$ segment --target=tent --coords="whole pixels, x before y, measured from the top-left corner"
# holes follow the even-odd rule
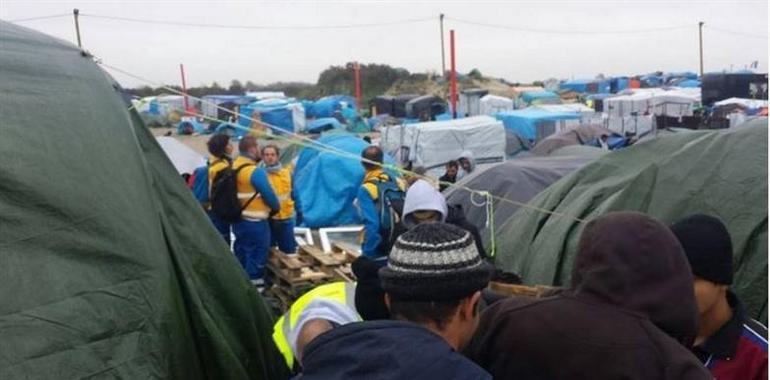
[[[636,115],[662,115],[678,117],[681,116],[692,116],[695,108],[700,106],[700,88],[655,88],[653,89],[644,89],[628,90],[617,96],[605,99],[603,102],[605,112],[611,117],[626,117]]]
[[[465,151],[471,151],[478,162],[493,162],[503,160],[505,156],[506,138],[502,123],[489,116],[475,116],[466,118],[444,121],[426,122],[407,125],[383,127],[381,131],[381,145],[384,151],[399,159],[403,164],[410,160],[415,167],[422,166],[428,169],[442,165],[448,161],[456,159]]]
[[[550,91],[529,91],[523,93],[520,98],[523,103],[527,105],[540,104],[561,104],[561,99],[558,94]]]
[[[537,109],[552,112],[565,113],[574,112],[578,113],[583,117],[589,117],[594,116],[596,112],[591,108],[581,103],[567,103],[565,104],[546,104],[534,105],[530,108]]]
[[[219,120],[227,121],[233,114],[219,108],[221,107],[235,112],[235,108],[241,106],[248,104],[257,100],[257,98],[252,96],[238,95],[207,95],[202,97],[201,108],[201,113],[207,117]]]
[[[313,120],[309,122],[307,128],[306,133],[319,133],[330,130],[339,129],[344,129],[340,122],[334,118],[329,117],[327,118],[322,118]]]
[[[331,148],[322,147],[318,149],[311,147],[306,147],[301,150],[297,159],[293,178],[295,189],[295,195],[299,198],[303,214],[303,226],[313,228],[327,227],[354,224],[359,224],[360,220],[357,210],[353,207],[353,203],[364,176],[364,170],[359,158],[362,152],[369,144],[360,138],[344,132],[325,134],[316,141]],[[347,157],[333,151],[347,152]],[[393,163],[392,159],[386,157],[386,162]]]
[[[422,113],[426,113],[431,117],[435,117],[435,116],[446,112],[447,108],[446,102],[439,97],[432,95],[426,95],[418,97],[409,100],[406,104],[406,117],[419,119]]]
[[[356,105],[355,99],[346,95],[330,95],[322,98],[314,102],[310,108],[307,117],[319,118],[326,117],[332,117],[335,111],[341,111],[343,107],[348,106],[355,109]]]
[[[577,79],[575,80],[566,81],[560,84],[560,89],[567,89],[582,93],[592,94],[601,93],[611,93],[611,84],[610,80],[600,79]]]
[[[69,43],[0,20],[0,87],[2,131],[0,150],[10,158],[0,161],[0,277],[5,282],[0,289],[0,327],[3,349],[0,358],[0,379],[96,378],[253,379],[286,379],[289,373],[271,339],[273,319],[263,301],[152,134],[122,96],[120,86],[94,63],[92,56]]]
[[[258,112],[261,116],[261,120],[266,123],[276,127],[281,130],[289,132],[303,132],[306,127],[305,109],[301,102],[297,102],[293,99],[278,99],[274,98],[254,102],[240,107],[238,122],[241,126],[248,127],[252,124],[251,118],[254,112]],[[246,129],[239,129],[239,134],[245,133]]]
[[[525,109],[502,112],[495,115],[498,120],[502,121],[505,128],[519,134],[521,137],[531,141],[539,141],[551,134],[557,131],[556,125],[566,121],[573,121],[578,124],[581,116],[578,112],[553,112],[530,107]]]
[[[488,90],[475,88],[477,89],[468,89],[460,91],[458,95],[458,116],[472,116],[481,115],[486,113],[481,112],[481,105],[480,100],[490,92]]]
[[[500,163],[488,168],[480,168],[463,179],[459,184],[475,190],[488,191],[493,195],[517,202],[526,203],[536,195],[565,175],[585,165],[595,159],[596,155],[574,156],[519,158]],[[476,195],[472,197],[467,190],[451,187],[445,191],[448,205],[458,204],[462,206],[467,219],[479,229],[487,249],[491,249],[486,205],[482,196]],[[494,200],[494,222],[496,226],[500,226],[519,210],[519,206],[512,203]]]
[[[555,150],[566,146],[575,145],[584,145],[599,138],[603,135],[611,136],[615,134],[608,129],[600,125],[584,124],[571,129],[560,132],[547,137],[541,141],[532,149],[532,153],[539,156],[546,156]]]
[[[496,264],[499,268],[521,274],[526,284],[568,285],[578,240],[584,225],[571,217],[589,220],[610,211],[633,210],[644,212],[668,224],[695,213],[705,213],[719,217],[725,222],[732,236],[736,274],[733,288],[746,304],[750,316],[767,320],[767,254],[768,250],[767,209],[768,180],[767,173],[767,117],[743,127],[716,131],[697,131],[643,140],[628,148],[610,153],[555,183],[529,202],[530,206],[567,216],[552,215],[530,209],[522,210],[497,229],[498,244],[510,250],[496,257]]]
[[[479,101],[479,114],[484,115],[494,115],[495,113],[512,110],[514,109],[514,104],[513,100],[508,98],[489,94],[482,97]]]
[[[206,157],[201,155],[191,148],[172,137],[158,136],[156,139],[158,143],[168,158],[179,173],[182,174],[186,173],[191,174],[197,168],[206,164]]]
[[[374,97],[370,103],[376,110],[375,115],[394,115],[394,107],[395,97],[391,96],[382,95]]]
[[[206,126],[202,123],[198,122],[195,117],[183,117],[181,121],[177,124],[177,134],[181,135],[185,135],[200,134],[206,132]]]

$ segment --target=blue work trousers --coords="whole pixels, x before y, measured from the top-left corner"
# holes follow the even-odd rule
[[[295,219],[293,218],[282,220],[270,220],[271,237],[272,239],[271,246],[275,246],[277,245],[281,252],[292,254],[297,252],[297,243],[294,235]]]
[[[249,221],[243,220],[232,225],[235,238],[233,248],[235,255],[247,273],[250,279],[263,279],[265,266],[268,258],[268,251],[270,243],[270,229],[267,221]]]

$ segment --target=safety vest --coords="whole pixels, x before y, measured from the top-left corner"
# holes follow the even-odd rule
[[[222,158],[218,158],[213,156],[209,158],[208,173],[208,193],[210,196],[212,186],[214,179],[218,173],[228,167],[229,163],[228,159]],[[207,210],[210,209],[210,204],[205,205]]]
[[[237,184],[238,198],[243,206],[257,192],[251,182],[251,178],[254,172],[257,168],[255,161],[243,156],[239,156],[234,161],[232,165],[233,169],[237,169],[244,165],[249,165],[238,171]],[[246,206],[242,213],[243,219],[254,221],[258,221],[265,220],[269,217],[270,209],[259,194]]]
[[[283,356],[289,368],[293,368],[295,358],[288,339],[296,325],[300,316],[307,306],[315,299],[323,299],[339,303],[355,310],[355,292],[356,284],[347,282],[337,282],[319,286],[311,290],[303,295],[294,302],[286,313],[278,319],[274,326],[273,339],[277,347]]]
[[[280,212],[273,216],[273,219],[278,220],[285,220],[290,218],[294,215],[295,209],[295,203],[292,197],[292,191],[291,168],[287,167],[284,167],[279,170],[274,172],[267,171],[268,179],[280,203]]]

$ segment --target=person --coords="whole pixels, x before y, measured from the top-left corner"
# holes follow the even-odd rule
[[[239,147],[240,155],[235,159],[232,165],[234,170],[238,170],[237,179],[238,198],[241,202],[243,209],[240,221],[234,223],[232,227],[235,238],[233,249],[236,256],[246,271],[253,284],[259,287],[264,286],[264,268],[267,260],[270,241],[270,230],[268,221],[271,216],[280,212],[280,204],[269,182],[265,169],[257,167],[257,161],[260,155],[257,140],[253,135],[247,135],[240,140]]]
[[[407,191],[405,197],[402,219],[406,228],[410,229],[421,223],[432,222],[445,222],[461,228],[471,233],[477,250],[482,258],[486,258],[486,253],[484,249],[478,229],[465,218],[460,205],[456,205],[452,207],[448,206],[445,199],[437,189],[427,181],[421,179],[414,182]]]
[[[202,202],[213,225],[223,238],[229,247],[231,240],[231,225],[217,216],[212,212],[208,203],[208,195],[211,194],[211,189],[214,179],[219,172],[227,168],[231,165],[232,161],[231,157],[233,148],[230,142],[230,137],[225,134],[216,134],[209,139],[207,143],[208,150],[211,156],[208,160],[206,168],[208,184],[206,194],[196,194],[196,197]],[[202,178],[201,174],[199,171],[196,175]]]
[[[741,379],[750,380],[768,379],[768,359],[767,328],[746,315],[741,301],[730,288],[733,280],[733,252],[731,238],[727,229],[720,219],[702,214],[695,214],[676,223],[670,227],[681,244],[687,256],[694,277],[694,286],[699,316],[699,326],[693,352],[709,369],[714,377],[721,380]]]
[[[608,138],[609,136],[605,134],[602,134],[600,137],[600,148],[609,152],[610,148],[608,144]]]
[[[420,225],[398,237],[386,266],[379,271],[385,294],[385,300],[393,319],[349,323],[329,330],[309,342],[302,353],[303,373],[297,378],[303,380],[335,380],[368,378],[385,379],[492,379],[488,373],[458,353],[472,337],[478,321],[480,292],[488,284],[490,269],[475,250],[471,235],[466,231],[444,223],[429,223]]]
[[[667,227],[651,217],[635,212],[612,212],[589,221],[580,236],[572,270],[571,286],[554,296],[542,299],[513,298],[496,302],[484,311],[476,336],[466,351],[467,355],[497,379],[672,379],[683,380],[712,378],[707,370],[688,349],[696,330],[696,306],[689,265],[678,241]]]
[[[327,284],[321,285],[307,292],[294,301],[285,314],[276,321],[273,330],[273,341],[290,369],[295,368],[295,364],[301,365],[303,352],[306,345],[318,336],[338,326],[362,320],[352,300],[356,290],[356,284],[347,282],[334,282]]]
[[[279,148],[276,145],[270,144],[262,148],[261,154],[263,162],[270,184],[278,199],[280,204],[280,211],[272,216],[270,220],[270,229],[272,241],[271,246],[278,246],[281,252],[288,254],[295,254],[297,251],[297,244],[294,235],[294,231],[295,223],[301,223],[301,212],[293,195],[292,178],[292,168],[283,166],[279,160],[280,154]]]
[[[460,165],[460,170],[457,176],[456,180],[459,180],[463,178],[474,171],[476,164],[475,159],[471,151],[464,151],[458,159],[459,167]]]
[[[412,169],[407,173],[405,175],[405,179],[407,188],[411,187],[418,179],[426,178],[427,170],[424,166],[417,166]]]
[[[381,226],[382,211],[380,195],[385,188],[403,192],[403,186],[397,180],[390,177],[381,167],[384,157],[383,151],[377,146],[372,145],[362,150],[362,158],[368,161],[362,161],[365,171],[363,182],[357,191],[356,203],[364,223],[362,249],[362,254],[367,257],[378,260],[383,266],[390,249],[391,242],[387,238],[391,231],[387,228],[395,226]]]
[[[449,185],[446,183],[456,183],[459,169],[459,164],[457,160],[451,160],[445,164],[445,171],[444,175],[439,178],[439,189],[442,193]]]

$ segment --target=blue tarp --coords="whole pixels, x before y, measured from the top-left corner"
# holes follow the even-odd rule
[[[306,132],[311,133],[320,133],[327,130],[334,129],[343,129],[343,127],[336,118],[327,117],[329,118],[322,118],[314,120],[308,122]]]
[[[322,151],[305,146],[300,152],[295,166],[294,179],[295,194],[299,199],[302,209],[304,219],[303,226],[315,228],[356,224],[361,223],[358,213],[353,203],[364,176],[364,169],[359,160],[332,152]],[[360,138],[347,133],[332,133],[320,137],[317,141],[359,157],[361,153],[369,144]],[[392,159],[386,157],[386,162],[393,163]]]
[[[677,86],[679,87],[690,88],[694,88],[701,87],[701,83],[699,80],[689,79],[678,83]]]
[[[240,105],[244,105],[255,101],[257,99],[253,96],[237,95],[206,95],[201,98],[205,101],[217,104],[226,103],[232,103]]]
[[[561,120],[580,119],[580,114],[576,112],[553,112],[531,108],[509,111],[502,112],[495,114],[496,119],[502,121],[505,128],[517,134],[523,138],[533,141],[537,138],[537,123],[544,121],[554,121]]]
[[[559,96],[557,94],[550,91],[528,91],[521,94],[521,99],[528,104],[530,104],[534,101],[542,99],[559,99]]]
[[[266,123],[277,127],[283,130],[290,132],[294,132],[294,123],[292,110],[288,107],[292,102],[282,99],[265,99],[265,100],[254,102],[240,107],[238,122],[241,126],[248,127],[251,123],[250,119],[255,111],[259,112],[262,120]],[[239,135],[245,134],[245,131],[240,131]]]
[[[334,112],[342,109],[342,102],[346,103],[355,110],[355,99],[349,96],[343,95],[332,95],[330,96],[324,97],[314,102],[306,114],[307,117],[313,117],[317,118],[330,117],[334,114]]]
[[[588,79],[577,79],[564,82],[560,84],[560,90],[571,90],[580,93],[610,93],[611,89],[610,80]]]
[[[205,125],[194,120],[183,120],[178,124],[177,129],[177,133],[181,135],[199,134],[205,132]]]

